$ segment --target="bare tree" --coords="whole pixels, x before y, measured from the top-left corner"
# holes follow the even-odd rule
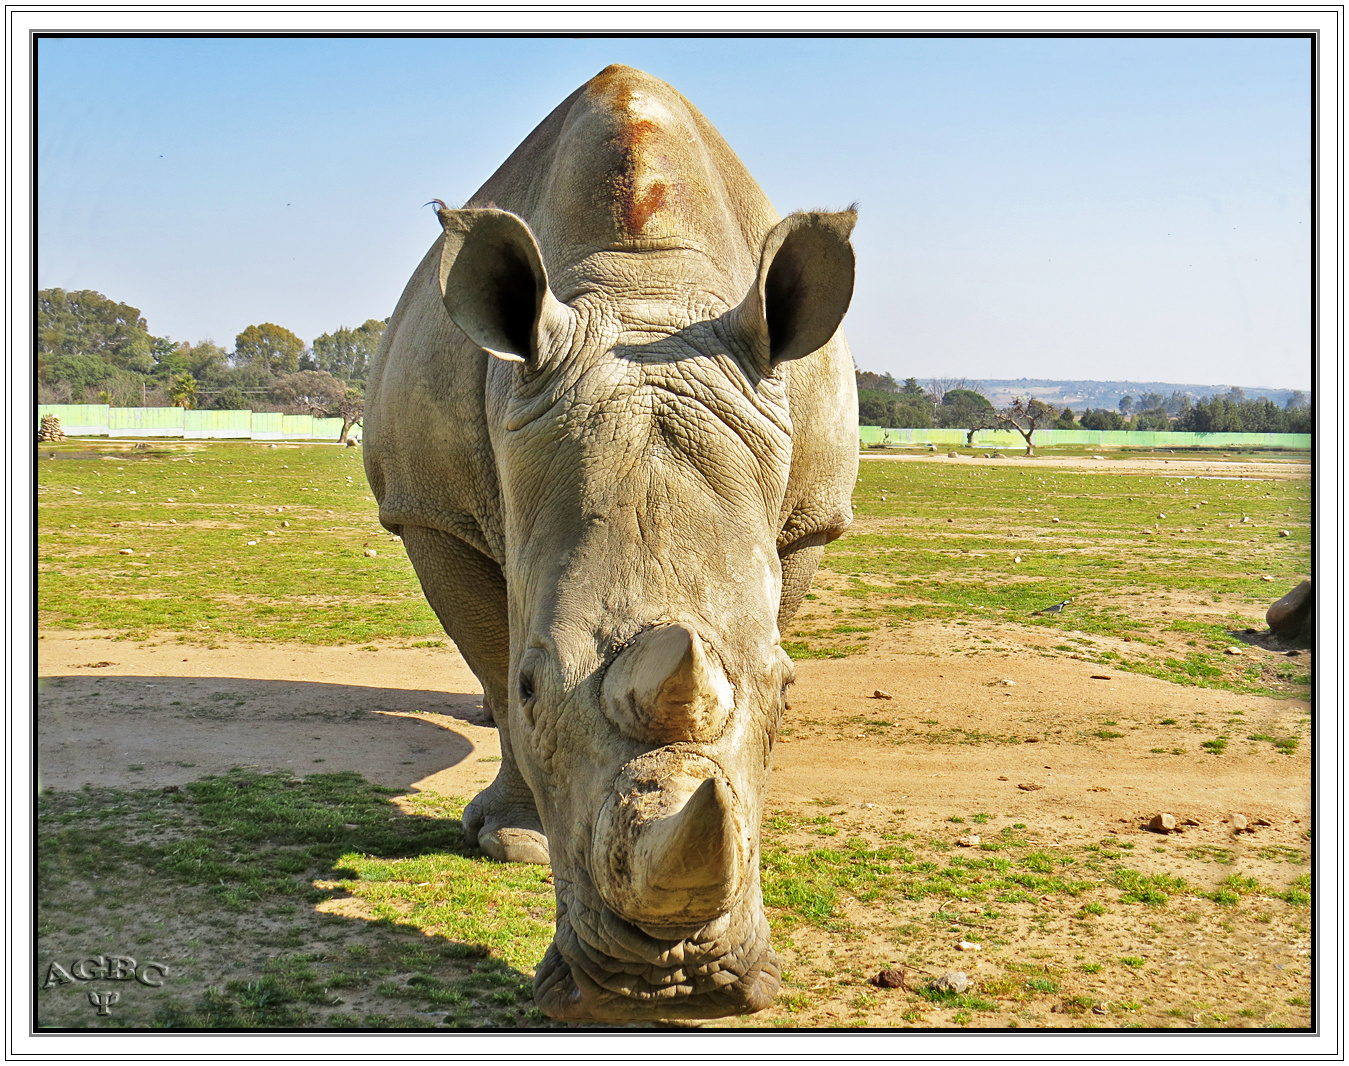
[[[930,379],[927,386],[929,396],[934,404],[942,404],[946,392],[955,389],[971,389],[971,391],[979,391],[970,385],[966,378],[954,378]]]
[[[1029,457],[1034,455],[1032,438],[1035,430],[1054,420],[1057,415],[1056,407],[1036,398],[1027,401],[1017,396],[1008,408],[993,414],[993,419],[999,424],[1015,429],[1026,441],[1026,453]]]

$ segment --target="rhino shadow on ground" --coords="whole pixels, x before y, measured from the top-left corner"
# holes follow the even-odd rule
[[[1244,629],[1246,630],[1229,630],[1227,634],[1235,640],[1276,653],[1286,653],[1290,651],[1306,651],[1312,649],[1313,645],[1311,638],[1291,638],[1283,637],[1271,630]]]
[[[64,790],[85,786],[127,788],[179,785],[240,766],[302,774],[351,770],[380,785],[406,789],[472,757],[478,745],[457,726],[461,721],[480,730],[491,725],[480,695],[248,678],[72,675],[43,679],[37,701],[37,766],[41,788]],[[484,776],[495,776],[495,766],[483,766]]]

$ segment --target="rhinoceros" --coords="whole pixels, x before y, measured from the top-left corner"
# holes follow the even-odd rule
[[[537,1005],[557,1019],[677,1021],[752,1012],[769,1005],[780,983],[758,880],[760,826],[775,740],[794,670],[780,637],[804,596],[825,546],[848,526],[858,458],[854,365],[839,325],[852,297],[854,210],[779,215],[711,123],[670,85],[630,67],[608,66],[547,116],[462,209],[439,208],[442,232],[413,274],[386,329],[368,381],[364,461],[384,526],[401,537],[430,605],[479,680],[502,743],[499,775],[463,811],[465,838],[499,861],[551,862],[556,894],[556,935],[534,978]]]

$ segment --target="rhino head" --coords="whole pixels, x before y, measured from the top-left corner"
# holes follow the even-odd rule
[[[774,742],[794,669],[779,640],[784,575],[779,553],[793,446],[787,379],[790,362],[828,343],[849,303],[853,280],[852,212],[793,214],[771,229],[738,301],[705,291],[690,301],[688,262],[632,262],[621,253],[594,256],[562,300],[554,293],[535,233],[515,214],[490,208],[440,212],[445,231],[440,277],[445,307],[459,328],[496,359],[487,365],[487,407],[502,501],[510,643],[508,743],[536,802],[549,843],[558,906],[556,938],[536,976],[536,1000],[553,1017],[579,1019],[699,1018],[761,1010],[780,984],[759,885],[759,831]]]
[[[431,603],[479,677],[503,741],[499,778],[465,809],[466,835],[497,858],[552,862],[557,903],[557,934],[536,975],[536,1001],[555,1018],[615,1020],[717,1017],[766,1007],[779,983],[759,886],[759,831],[772,754],[793,667],[779,640],[826,542],[847,527],[856,460],[856,411],[851,360],[838,326],[852,296],[854,212],[778,215],[711,124],[668,85],[628,67],[609,67],[566,99],[513,153],[463,210],[440,209],[441,235],[407,286],[372,369],[365,465],[386,526],[402,535]]]

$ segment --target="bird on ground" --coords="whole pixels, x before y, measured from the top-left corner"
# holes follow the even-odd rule
[[[1071,598],[1065,600],[1037,611],[1032,612],[1032,616],[1051,614],[1059,614],[1072,602]]]

